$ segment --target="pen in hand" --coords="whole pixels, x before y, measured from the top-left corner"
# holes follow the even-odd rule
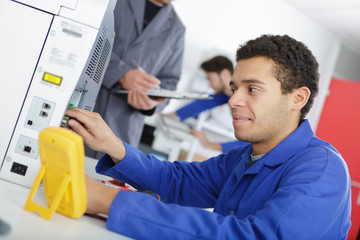
[[[134,60],[132,60],[133,63],[137,68],[139,70],[142,72],[146,72],[145,73],[147,72]]]
[[[133,64],[136,66],[139,71],[146,73],[146,71],[134,60],[132,60]],[[160,85],[158,84],[156,84],[155,87],[155,89],[160,89]]]

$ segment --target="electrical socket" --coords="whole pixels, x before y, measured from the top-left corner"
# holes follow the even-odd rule
[[[26,172],[28,167],[24,165],[14,162],[13,163],[13,164],[10,171],[21,175],[24,176],[25,176]]]

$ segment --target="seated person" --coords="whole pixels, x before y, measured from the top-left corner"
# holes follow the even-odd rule
[[[223,56],[217,56],[204,62],[200,66],[203,71],[204,71],[210,87],[214,90],[214,94],[210,95],[214,98],[208,99],[196,100],[172,113],[166,114],[167,116],[174,117],[179,117],[182,121],[190,117],[196,116],[204,111],[227,103],[229,99],[232,94],[229,84],[233,73],[233,65],[231,61],[227,58]]]
[[[204,71],[210,87],[214,90],[214,94],[210,95],[214,98],[210,99],[206,99],[196,100],[182,107],[176,111],[171,113],[165,114],[165,116],[174,117],[179,117],[179,119],[183,121],[190,117],[193,117],[198,115],[202,112],[222,105],[227,104],[232,94],[229,84],[233,73],[233,64],[227,57],[221,56],[216,56],[204,62],[200,66],[203,71]],[[245,143],[237,140],[229,142],[225,142],[219,143],[206,141],[203,134],[196,131],[198,130],[192,130],[191,132],[194,136],[198,137],[203,146],[209,148],[220,151],[226,153],[234,147],[243,146]],[[228,112],[224,111],[224,115]]]
[[[237,50],[237,64],[230,84],[233,94],[229,102],[232,112],[236,139],[251,143],[244,148],[235,148],[226,154],[222,154],[202,162],[176,162],[160,161],[151,155],[147,156],[135,148],[117,138],[98,114],[79,109],[67,110],[66,114],[73,118],[68,123],[84,140],[92,148],[107,153],[99,162],[96,168],[98,172],[126,182],[140,190],[145,189],[161,195],[161,201],[142,193],[122,191],[102,185],[91,178],[87,178],[87,212],[108,214],[106,228],[135,239],[324,239],[346,239],[350,224],[351,207],[350,178],[345,161],[332,145],[316,137],[305,117],[312,105],[318,90],[318,64],[311,52],[304,44],[288,36],[263,35],[255,40],[251,40]],[[201,208],[213,208],[213,212],[206,211]]]

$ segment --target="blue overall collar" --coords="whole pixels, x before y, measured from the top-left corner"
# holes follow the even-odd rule
[[[305,149],[311,139],[314,135],[308,120],[304,120],[296,130],[291,133],[288,137],[283,140],[275,147],[263,156],[257,163],[252,166],[244,173],[246,165],[246,161],[250,159],[250,156],[252,152],[252,148],[250,146],[244,153],[240,162],[236,168],[235,171],[236,176],[239,178],[245,174],[255,174],[259,173],[263,166],[275,167],[282,164],[294,155],[299,152]]]

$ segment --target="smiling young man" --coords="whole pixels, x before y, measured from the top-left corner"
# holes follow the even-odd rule
[[[235,131],[235,136],[240,140],[252,143],[253,155],[260,155],[268,152],[297,128],[300,122],[301,108],[305,106],[311,93],[310,89],[306,85],[296,89],[292,89],[292,92],[284,94],[282,92],[281,82],[274,76],[274,68],[282,68],[276,65],[274,61],[266,57],[258,56],[248,59],[239,61],[237,67],[240,71],[236,71],[230,84],[234,93],[228,104],[232,107],[233,123]],[[313,89],[314,95],[318,89]]]
[[[87,177],[88,213],[108,213],[107,228],[136,239],[346,239],[350,224],[351,199],[349,174],[345,162],[334,147],[316,137],[305,117],[311,107],[318,89],[318,65],[315,58],[305,45],[287,36],[264,35],[241,46],[237,52],[237,63],[231,83],[233,95],[229,101],[232,110],[235,135],[239,140],[251,142],[249,146],[236,148],[229,152],[200,163],[174,162],[160,161],[151,156],[146,156],[136,149],[118,139],[111,131],[98,114],[79,109],[68,110],[67,114],[75,119],[69,120],[69,125],[84,138],[85,142],[91,147],[107,153],[98,163],[97,171],[126,182],[141,190],[150,190],[161,195],[161,201],[142,193],[115,190],[102,185]],[[200,208],[214,208],[213,212],[204,211]]]

